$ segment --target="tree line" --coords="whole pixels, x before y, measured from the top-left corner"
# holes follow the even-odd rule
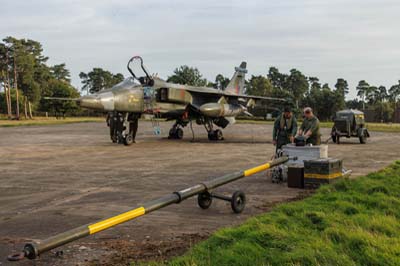
[[[292,69],[287,73],[281,73],[277,67],[270,67],[265,75],[252,75],[245,83],[246,93],[250,95],[283,98],[288,99],[288,103],[297,113],[301,113],[301,108],[308,106],[312,108],[317,116],[324,121],[330,120],[336,112],[345,108],[349,108],[363,110],[369,109],[374,111],[376,121],[388,122],[392,121],[394,112],[397,107],[400,99],[400,80],[394,85],[387,90],[385,86],[379,86],[369,85],[365,80],[361,80],[356,88],[359,99],[355,99],[346,101],[346,96],[349,92],[349,86],[347,81],[343,78],[337,78],[336,82],[332,88],[329,84],[320,82],[319,78],[314,76],[307,76],[297,69]],[[201,74],[197,68],[186,66],[182,66],[175,69],[173,75],[169,76],[167,81],[197,86],[205,86],[224,89],[231,80],[221,74],[217,75],[214,82],[207,81]]]
[[[20,119],[20,110],[24,110],[25,117],[32,117],[32,110],[37,111],[37,110],[58,113],[75,112],[77,109],[76,103],[67,101],[65,102],[51,103],[42,98],[46,96],[75,98],[80,96],[78,92],[70,83],[70,73],[65,64],[47,65],[48,57],[44,56],[42,46],[39,42],[28,39],[19,39],[12,37],[7,37],[0,42],[0,88],[2,92],[0,95],[0,110],[7,115],[9,119]]]
[[[44,97],[55,97],[76,98],[83,94],[91,94],[113,86],[123,80],[124,76],[120,73],[115,74],[101,68],[96,67],[86,73],[82,71],[79,75],[82,85],[80,89],[74,88],[71,84],[70,72],[64,63],[53,65],[48,64],[48,58],[44,55],[41,43],[28,39],[19,39],[12,37],[6,37],[0,43],[0,113],[6,114],[9,119],[19,119],[22,111],[25,117],[30,117],[33,111],[49,112],[58,115],[82,114],[82,110],[72,101],[53,101],[45,100]],[[252,95],[285,98],[289,99],[294,109],[299,111],[304,106],[312,107],[321,120],[329,120],[336,111],[345,108],[370,109],[374,110],[378,120],[391,121],[393,113],[399,101],[400,93],[400,82],[387,89],[383,86],[376,86],[368,84],[365,80],[361,80],[356,88],[359,99],[346,101],[345,97],[349,91],[349,86],[345,78],[338,78],[333,87],[326,83],[321,82],[318,77],[304,75],[299,69],[292,69],[287,73],[280,72],[277,67],[270,67],[264,75],[252,75],[245,82],[246,93]],[[197,68],[184,65],[175,69],[172,74],[168,76],[167,81],[187,85],[212,87],[216,89],[224,89],[231,79],[219,73],[213,81],[208,81]]]

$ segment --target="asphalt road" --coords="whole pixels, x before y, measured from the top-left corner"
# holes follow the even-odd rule
[[[146,201],[200,182],[209,178],[244,169],[263,163],[271,158],[274,148],[271,144],[271,125],[238,124],[224,130],[225,141],[211,144],[203,127],[195,125],[196,141],[191,143],[191,131],[186,127],[184,140],[169,140],[165,137],[172,123],[161,123],[164,138],[152,135],[151,123],[141,121],[136,144],[128,147],[111,143],[105,123],[88,123],[61,125],[0,128],[0,265],[10,265],[4,258],[11,252],[19,251],[26,241],[43,239],[66,230],[126,211]],[[245,191],[249,202],[241,215],[233,214],[227,202],[215,201],[209,210],[200,210],[194,197],[178,205],[173,205],[161,210],[61,248],[63,255],[49,252],[36,261],[26,261],[12,265],[123,265],[135,259],[164,258],[181,253],[196,242],[206,237],[217,229],[241,223],[250,217],[270,209],[274,204],[298,198],[303,194],[301,190],[287,188],[285,184],[272,184],[264,172],[225,186],[217,190],[228,195],[238,189]],[[372,139],[365,145],[358,144],[358,139],[344,140],[341,145],[329,144],[330,157],[344,158],[344,166],[354,171],[353,176],[358,176],[381,168],[400,158],[400,134],[372,132]],[[323,129],[323,139],[328,139],[328,130]]]

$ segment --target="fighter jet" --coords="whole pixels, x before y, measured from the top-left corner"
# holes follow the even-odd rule
[[[242,62],[239,67],[235,67],[235,71],[231,80],[224,90],[207,87],[198,87],[171,83],[155,76],[151,76],[143,64],[143,59],[139,56],[135,56],[128,61],[127,68],[132,76],[111,88],[94,94],[83,96],[74,100],[82,107],[107,112],[107,124],[110,129],[110,137],[113,142],[128,145],[134,143],[138,125],[138,119],[144,114],[176,121],[169,132],[169,139],[183,139],[183,128],[194,121],[200,125],[204,125],[209,140],[214,141],[223,140],[223,134],[220,128],[224,128],[235,123],[235,117],[243,114],[251,116],[247,108],[255,105],[256,100],[269,100],[284,101],[284,99],[246,95],[244,91],[246,68],[246,62]],[[145,75],[139,77],[133,72],[131,66],[132,62],[138,64]],[[51,98],[62,100],[61,98]]]

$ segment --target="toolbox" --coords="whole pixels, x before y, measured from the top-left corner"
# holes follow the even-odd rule
[[[288,187],[293,188],[304,188],[304,167],[303,167],[299,165],[288,165],[288,174],[287,179]]]
[[[342,160],[340,159],[326,158],[328,159],[324,159],[304,160],[304,186],[307,188],[314,187],[318,187],[322,184],[328,184],[333,182],[342,177],[342,173],[343,169]]]
[[[291,158],[293,158],[293,160],[291,160],[291,164],[297,164],[303,167],[305,159],[306,160],[311,160],[323,158],[328,158],[328,145],[308,146],[296,146],[293,144],[287,144],[282,147],[282,150],[283,154]]]

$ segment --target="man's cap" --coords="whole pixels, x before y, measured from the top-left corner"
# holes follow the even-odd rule
[[[285,106],[287,107],[284,107],[283,111],[286,112],[291,112],[291,108],[289,106]]]
[[[312,108],[310,107],[306,107],[305,109],[304,107],[303,113],[312,113]]]

